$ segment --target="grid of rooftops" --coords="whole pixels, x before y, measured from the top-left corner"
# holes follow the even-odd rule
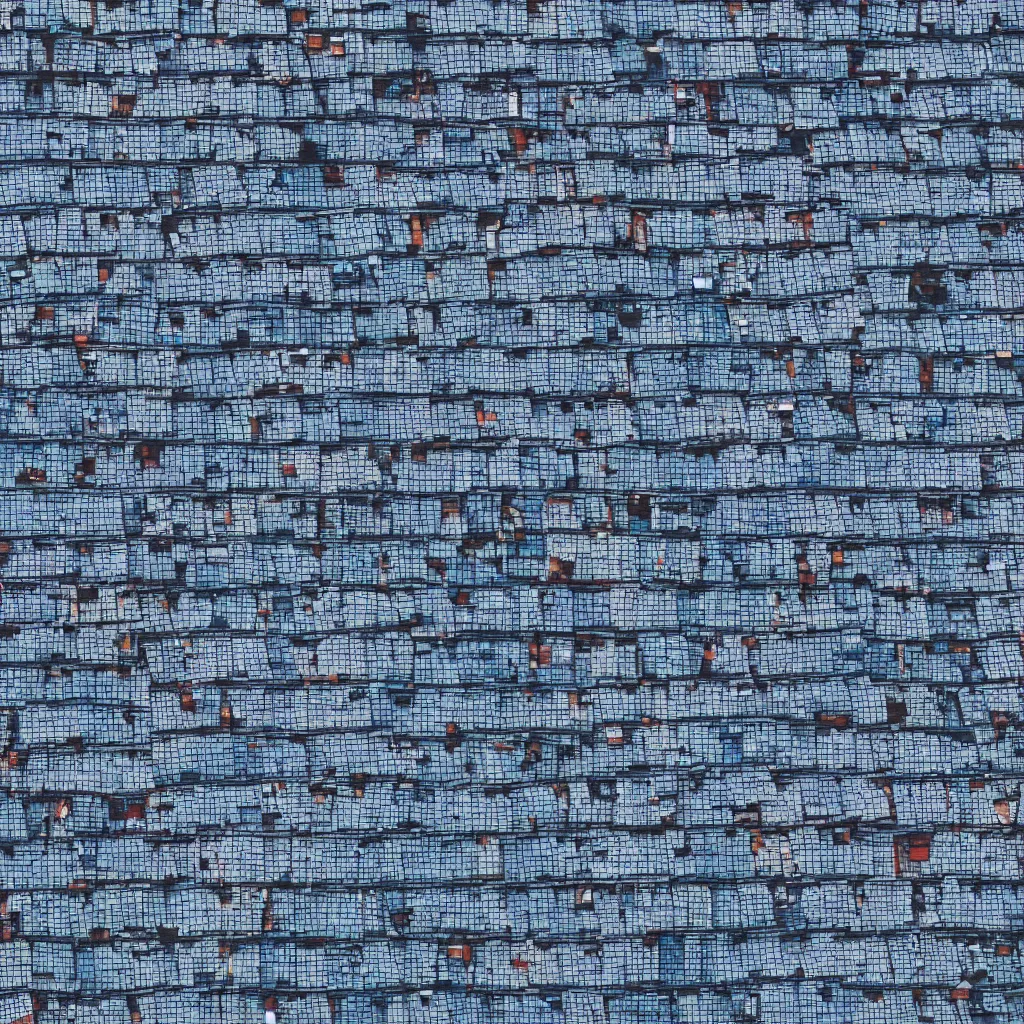
[[[1024,838],[1019,821],[1024,758],[1024,2],[1008,0],[5,0],[0,22],[0,1024],[1009,1024],[1024,1021]]]

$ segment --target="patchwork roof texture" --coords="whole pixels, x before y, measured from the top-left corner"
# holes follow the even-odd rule
[[[1020,0],[377,0],[1,0],[0,18],[0,1024],[917,1024],[1024,1021],[1021,789],[1024,597],[1024,277],[1024,3]]]

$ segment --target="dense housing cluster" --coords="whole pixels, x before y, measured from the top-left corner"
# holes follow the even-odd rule
[[[1022,839],[1024,584],[1024,2],[1017,0],[89,0],[1,0],[0,52],[0,1024],[795,1024],[1024,1021]]]

